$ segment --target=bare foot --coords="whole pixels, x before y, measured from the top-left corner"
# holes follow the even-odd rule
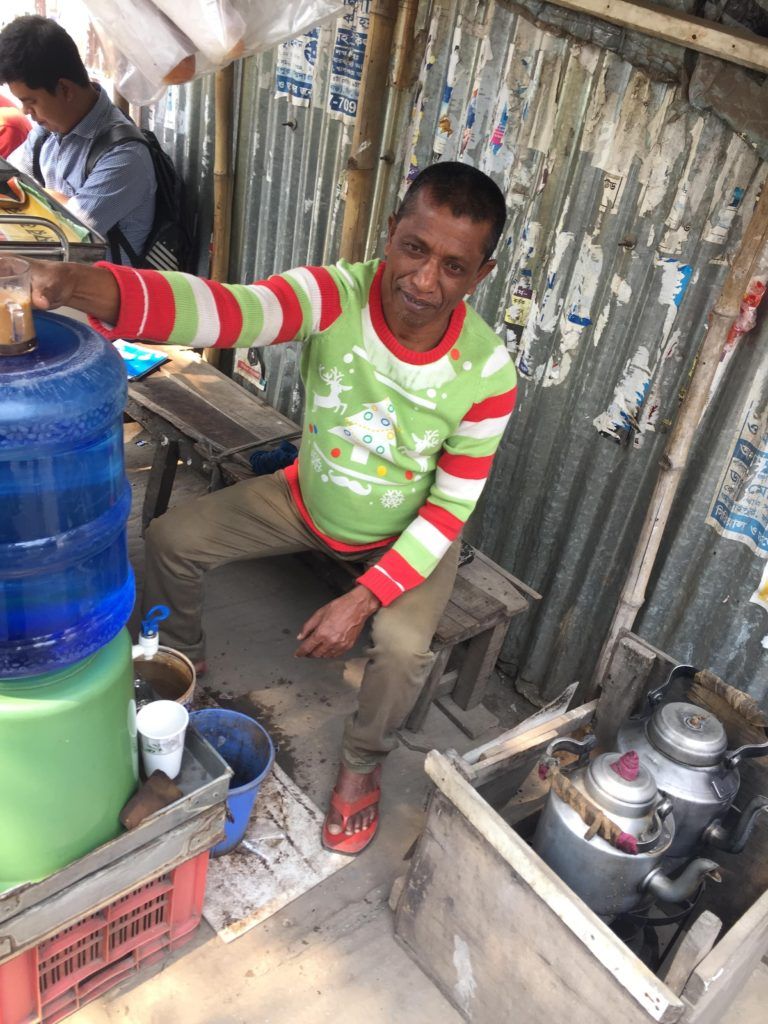
[[[200,659],[193,662],[193,666],[195,670],[196,677],[199,678],[206,673],[208,668],[206,659]]]
[[[366,774],[354,772],[342,764],[334,788],[339,798],[346,803],[353,803],[365,795],[379,788],[381,776],[381,765],[377,766],[374,771]],[[370,826],[377,814],[378,804],[374,804],[349,817],[344,832],[349,835],[357,833]],[[343,817],[332,805],[326,820],[328,832],[333,835],[339,835],[342,831]]]

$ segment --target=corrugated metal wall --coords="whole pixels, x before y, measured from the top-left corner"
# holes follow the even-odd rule
[[[742,230],[742,211],[750,211],[766,172],[749,147],[713,117],[692,112],[679,88],[654,81],[611,53],[544,33],[500,5],[435,5],[420,91],[413,109],[404,166],[420,168],[437,157],[469,160],[492,175],[504,188],[511,212],[506,246],[496,274],[477,297],[476,307],[514,346],[521,374],[520,406],[496,463],[493,480],[472,528],[473,537],[495,558],[542,593],[544,601],[514,624],[504,651],[505,665],[534,700],[553,695],[574,679],[588,680],[613,612],[657,472],[667,430],[726,268]],[[764,610],[747,602],[759,579],[762,562],[740,543],[720,539],[704,522],[744,403],[743,386],[752,377],[741,356],[731,366],[727,387],[702,424],[699,445],[671,523],[670,540],[638,631],[671,654],[707,665],[763,699],[768,691],[762,637],[768,630]]]
[[[437,2],[419,7],[425,53],[411,107],[393,135],[401,142],[383,212],[391,210],[407,173],[439,158],[468,160],[490,173],[505,190],[511,214],[498,268],[473,301],[480,312],[506,336],[521,369],[520,403],[471,534],[475,542],[544,595],[544,600],[514,625],[504,651],[504,665],[534,699],[549,697],[573,679],[588,679],[608,626],[657,471],[658,462],[709,312],[766,172],[749,147],[714,116],[693,112],[679,88],[653,80],[612,53],[542,32],[498,2]],[[659,568],[638,627],[643,636],[674,655],[707,665],[761,699],[768,697],[763,636],[768,630],[766,611],[747,602],[760,577],[763,562],[740,543],[721,539],[704,523],[765,347],[760,334],[743,343],[699,432],[699,442],[675,509]],[[337,247],[342,209],[340,191],[350,129],[327,115],[322,100],[330,70],[327,50],[320,46],[312,105],[301,108],[275,97],[275,53],[244,61],[239,77],[240,105],[232,277],[245,281],[293,264],[333,259]],[[200,198],[202,217],[209,216],[211,144],[197,115],[210,112],[212,82],[178,91],[182,127],[174,142]],[[297,418],[301,401],[294,345],[268,355],[270,401]]]

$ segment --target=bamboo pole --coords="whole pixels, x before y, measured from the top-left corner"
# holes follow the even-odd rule
[[[394,132],[402,100],[406,97],[413,83],[411,63],[415,23],[418,10],[418,0],[399,0],[392,49],[392,56],[381,135],[380,153],[371,202],[371,208],[364,248],[363,259],[372,256],[376,251],[382,216],[382,207],[394,160]]]
[[[746,291],[756,265],[768,247],[768,188],[764,187],[744,234],[741,244],[712,312],[710,322],[690,382],[688,390],[673,427],[668,444],[660,463],[660,470],[638,541],[609,632],[600,654],[589,693],[594,694],[604,679],[614,644],[621,634],[631,629],[638,613],[645,601],[647,587],[677,490],[705,408],[726,339],[739,310],[742,297]]]
[[[226,281],[228,277],[231,230],[233,179],[232,158],[234,65],[231,64],[215,73],[214,167],[213,172],[213,226],[212,239],[211,278],[216,281]],[[213,365],[223,369],[220,350],[206,349],[204,357]]]
[[[341,236],[340,255],[351,262],[356,262],[364,258],[365,243],[371,215],[375,177],[379,158],[386,97],[386,85],[398,5],[397,0],[372,0],[370,11],[370,24],[350,153],[347,164],[347,180],[346,201]]]
[[[228,273],[231,224],[233,171],[231,158],[234,75],[234,66],[231,64],[215,73],[215,107],[213,193],[214,199],[211,277],[217,281],[226,281]]]

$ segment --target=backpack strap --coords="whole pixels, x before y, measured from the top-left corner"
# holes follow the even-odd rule
[[[108,126],[96,135],[92,141],[86,157],[85,178],[89,177],[100,158],[116,146],[128,142],[139,142],[148,147],[148,144],[139,128],[130,122]],[[105,234],[110,245],[110,257],[113,263],[120,263],[120,248],[125,252],[133,266],[139,266],[140,258],[117,225],[116,225]]]
[[[108,126],[96,135],[91,143],[86,159],[85,172],[85,179],[89,177],[101,156],[116,146],[128,142],[139,142],[148,147],[148,144],[141,130],[132,121]]]
[[[140,266],[140,258],[117,225],[116,225],[106,233],[106,237],[110,244],[110,255],[112,263],[120,263],[120,247],[124,250],[128,257],[132,266],[136,267]]]
[[[45,180],[41,168],[41,151],[44,143],[51,133],[45,131],[38,134],[34,141],[32,154],[33,162],[33,177],[45,188]]]

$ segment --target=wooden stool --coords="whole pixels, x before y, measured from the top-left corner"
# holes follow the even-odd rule
[[[431,703],[436,700],[441,709],[463,730],[473,737],[484,731],[488,723],[478,722],[476,728],[469,712],[481,703],[488,681],[504,642],[512,618],[528,609],[528,597],[538,600],[540,596],[481,552],[475,549],[473,559],[459,568],[451,599],[439,624],[431,645],[436,654],[435,662],[415,706],[406,723],[406,728],[415,732],[421,730]]]
[[[438,625],[431,647],[436,654],[435,662],[405,726],[410,731],[418,733],[422,728],[431,703],[435,701],[443,712],[469,736],[476,737],[497,723],[497,719],[480,706],[489,679],[504,642],[511,619],[528,609],[528,599],[540,600],[540,595],[476,549],[472,549],[474,558],[459,567],[451,598]],[[297,556],[336,590],[342,590],[362,571],[359,564],[338,562],[314,551]]]

